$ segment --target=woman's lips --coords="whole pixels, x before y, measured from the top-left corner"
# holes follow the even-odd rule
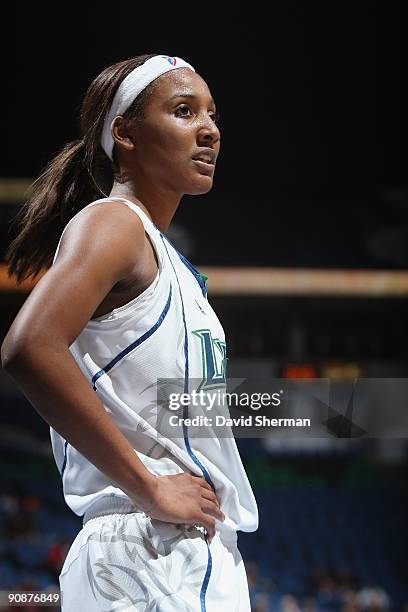
[[[193,161],[196,166],[202,175],[203,174],[204,174],[208,176],[212,176],[214,172],[215,166],[214,164],[204,162],[199,160],[193,159]]]

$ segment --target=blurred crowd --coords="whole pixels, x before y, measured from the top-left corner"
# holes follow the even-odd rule
[[[321,568],[316,568],[308,575],[311,595],[300,597],[290,593],[283,594],[279,592],[279,587],[274,581],[266,579],[260,572],[256,562],[252,561],[246,564],[252,612],[324,612],[328,611],[345,612],[393,612],[392,601],[389,594],[379,585],[372,580],[367,580],[363,586],[357,587],[358,581],[349,568],[344,567],[337,572],[330,572]],[[407,605],[402,612],[408,612],[408,603]]]
[[[0,542],[0,591],[16,591],[20,592],[39,591],[52,594],[59,592],[59,582],[58,578],[70,545],[69,539],[56,534],[45,547],[42,547],[43,552],[29,568],[19,555],[13,550],[13,546],[23,545],[27,550],[43,542],[44,538],[44,532],[39,520],[39,514],[43,503],[38,496],[31,494],[20,494],[11,489],[0,494],[1,537]],[[4,605],[0,602],[0,612],[21,610],[27,612],[36,612],[40,610],[46,610],[50,612],[60,610],[60,606],[53,606],[41,607],[37,605]],[[5,580],[5,567],[19,577],[12,585]]]

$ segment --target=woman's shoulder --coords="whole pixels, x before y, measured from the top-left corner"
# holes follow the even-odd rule
[[[128,266],[131,270],[135,264],[135,260],[140,260],[146,250],[146,238],[144,225],[140,216],[127,206],[116,200],[104,200],[85,207],[74,216],[66,227],[60,241],[59,250],[55,261],[67,258],[73,260],[88,260],[93,259],[101,262],[116,259],[122,261],[125,270]]]
[[[95,222],[101,225],[121,224],[126,225],[131,224],[132,228],[138,227],[141,229],[144,227],[142,215],[137,214],[135,210],[136,207],[132,208],[126,204],[126,200],[107,199],[102,200],[97,200],[87,205],[79,211],[76,214],[70,221],[69,225],[76,224],[77,226]]]

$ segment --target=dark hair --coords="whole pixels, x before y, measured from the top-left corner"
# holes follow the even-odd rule
[[[51,267],[57,245],[64,228],[70,219],[87,204],[94,200],[108,195],[113,185],[115,167],[102,148],[100,144],[105,117],[109,111],[115,94],[122,80],[134,69],[157,54],[144,54],[109,66],[96,77],[87,90],[80,109],[80,126],[81,138],[65,145],[59,153],[50,161],[41,175],[34,181],[28,198],[22,205],[13,222],[13,227],[17,227],[17,234],[8,248],[5,256],[9,276],[15,274],[18,284],[30,276],[35,277],[42,269]],[[137,97],[124,114],[125,118],[142,120],[144,104],[151,90],[149,84]]]

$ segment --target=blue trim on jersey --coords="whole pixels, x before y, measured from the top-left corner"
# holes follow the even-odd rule
[[[188,335],[185,314],[184,303],[181,289],[178,277],[164,240],[163,234],[159,232],[177,280],[180,296],[182,308],[182,314],[184,329],[184,343],[185,365],[184,388],[184,393],[188,393],[189,387],[189,372],[188,349]],[[192,449],[191,449],[188,437],[188,430],[185,424],[185,419],[188,415],[188,406],[183,406],[183,432],[185,445],[189,454],[193,460],[201,469],[206,480],[215,492],[215,488],[211,478],[207,470],[194,454]],[[207,546],[208,554],[208,558],[206,571],[201,588],[200,593],[201,612],[206,612],[206,606],[205,597],[212,569],[212,557],[206,534],[205,539]]]
[[[200,273],[191,263],[186,257],[179,252],[167,237],[160,234],[161,236],[165,238],[177,253],[179,257],[186,267],[189,269],[196,279],[201,289],[203,296],[207,297],[208,290],[206,281],[205,281]]]
[[[207,536],[205,536],[206,541],[207,545],[208,557],[206,572],[202,585],[200,593],[201,612],[206,612],[205,597],[210,577],[212,569],[212,557],[211,553],[210,548],[207,541]]]
[[[160,233],[167,254],[174,271],[178,285],[181,300],[182,310],[182,314],[184,329],[184,343],[185,365],[184,388],[184,393],[189,393],[189,371],[188,348],[188,335],[185,314],[184,303],[180,285],[178,277],[164,240],[164,236]],[[193,460],[201,469],[207,481],[215,491],[215,487],[207,470],[205,467],[194,454],[190,446],[188,438],[187,426],[184,424],[184,420],[188,415],[188,406],[183,406],[183,425],[184,439],[187,450]]]
[[[67,450],[68,442],[66,439],[64,449],[64,459],[62,468],[61,473],[61,477],[63,477],[63,476],[67,461]]]
[[[135,348],[143,342],[155,332],[161,324],[166,316],[171,303],[172,291],[172,287],[170,283],[169,295],[165,306],[158,320],[148,331],[122,351],[110,362],[102,369],[93,376],[92,381],[94,390],[96,391],[96,381],[104,374],[108,371],[119,361]],[[67,456],[68,442],[66,439],[64,449],[64,459],[60,477],[63,477],[67,461]]]
[[[150,329],[124,349],[102,369],[95,374],[92,379],[93,388],[96,390],[96,383],[99,378],[111,369],[122,359],[134,349],[150,337],[160,326],[164,320],[169,310],[172,296],[172,287],[170,283],[169,295],[165,306],[161,314],[155,324]]]

